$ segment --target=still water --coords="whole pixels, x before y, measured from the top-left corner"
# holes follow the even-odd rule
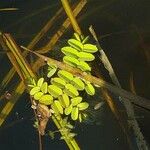
[[[150,11],[150,1],[146,0],[128,0],[124,1],[114,0],[88,0],[86,5],[77,18],[80,26],[85,35],[89,35],[88,26],[93,25],[101,45],[110,60],[120,82],[123,88],[130,91],[132,90],[132,80],[135,87],[135,91],[139,95],[150,99],[149,91],[150,89],[150,39]],[[23,45],[27,45],[31,40],[46,23],[56,12],[60,7],[62,3],[58,0],[32,0],[28,1],[22,0],[8,0],[4,1],[0,1],[0,8],[18,8],[18,10],[0,11],[0,30],[4,32],[11,33],[15,38],[18,44]],[[75,128],[74,130],[77,134],[76,138],[79,145],[82,150],[128,150],[130,149],[125,136],[119,124],[106,103],[99,108],[91,110],[91,118],[83,123],[74,123]],[[38,150],[39,145],[38,142],[38,135],[37,130],[33,127],[34,117],[29,100],[29,95],[25,92],[16,104],[6,121],[0,129],[0,149],[5,150],[20,150],[18,149]],[[135,113],[140,126],[147,143],[150,141],[150,115],[148,110],[135,106]],[[43,136],[42,139],[43,150],[66,150],[67,146],[63,140],[59,140],[59,134],[53,140],[48,136]],[[63,55],[59,54],[59,48],[65,45],[67,39],[71,37],[73,33],[73,31],[71,27],[66,30],[65,35],[61,38],[53,49],[57,50],[57,54],[52,51],[51,56],[56,59],[61,59]],[[0,82],[3,79],[11,67],[9,60],[5,54],[0,54],[0,64],[2,64],[0,75]],[[64,20],[66,15],[63,15],[60,22],[56,20],[55,24],[45,36],[44,39],[37,47],[41,47],[56,31],[58,26],[61,26],[63,18]],[[110,82],[109,75],[100,62],[95,61],[92,66],[97,72],[101,71],[107,81]],[[7,90],[11,92],[18,81],[20,77],[16,76],[2,93],[3,93]],[[101,98],[97,93],[93,98],[88,97],[92,106],[98,103]],[[134,135],[131,135],[131,142],[133,145],[133,149],[137,150]],[[48,128],[55,130],[57,130],[51,119]],[[119,102],[120,111],[124,111],[123,105]],[[0,101],[1,109],[4,102]],[[35,56],[32,56],[27,59],[31,62],[31,58]],[[72,2],[78,2],[78,0],[74,1]]]

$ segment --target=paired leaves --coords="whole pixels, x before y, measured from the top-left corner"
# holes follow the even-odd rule
[[[53,76],[57,70],[57,66],[54,64],[55,65],[48,63],[50,62],[47,62],[48,66],[48,70],[47,77],[49,78]]]
[[[73,75],[70,73],[64,70],[59,70],[57,74],[58,76],[67,82],[71,82],[69,81],[73,80]]]
[[[40,78],[37,82],[33,81],[32,80],[32,85],[29,86],[33,88],[30,91],[30,95],[34,97],[34,99],[46,105],[50,105],[54,112],[54,113],[65,114],[66,116],[71,115],[71,119],[73,120],[77,120],[77,119],[81,122],[85,117],[84,110],[85,110],[89,107],[88,103],[82,100],[82,97],[79,96],[79,92],[77,91],[81,91],[85,90],[89,95],[93,95],[95,94],[95,90],[92,84],[81,80],[80,78],[76,77],[75,77],[70,73],[64,70],[60,70],[57,73],[57,65],[50,64],[48,61],[48,72],[47,77],[51,77],[56,73],[56,71],[58,76],[58,77],[51,78],[50,85],[46,82],[45,83],[44,78]],[[80,69],[83,71],[89,72],[91,71],[91,67],[90,66],[87,62],[89,61],[93,61],[96,57],[92,54],[94,53],[98,50],[96,46],[92,44],[87,44],[88,37],[84,38],[76,33],[74,33],[74,35],[75,39],[69,39],[68,42],[69,46],[63,47],[61,50],[66,56],[63,57],[63,62],[69,65]]]

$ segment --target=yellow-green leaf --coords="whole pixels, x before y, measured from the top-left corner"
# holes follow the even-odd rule
[[[63,58],[63,62],[73,67],[76,67],[79,63],[79,62],[76,58],[69,56],[64,56]]]
[[[54,109],[54,112],[57,113],[63,114],[63,108],[58,100],[55,100],[52,105],[52,109]]]
[[[77,120],[78,118],[78,111],[79,113],[78,107],[73,107],[72,109],[71,116],[72,120]]]
[[[33,85],[35,87],[36,86],[36,82],[34,78],[30,78],[29,81],[30,84],[28,85]]]
[[[41,91],[44,93],[47,93],[48,89],[48,85],[47,82],[44,82],[41,87]]]
[[[53,97],[51,95],[47,94],[45,95],[43,95],[39,100],[40,103],[47,105],[51,105],[53,102]]]
[[[37,87],[32,88],[30,92],[31,97],[32,96],[36,93],[40,91],[40,87],[36,86]]]
[[[41,87],[44,81],[44,78],[40,78],[37,83],[37,86]]]
[[[69,107],[65,108],[65,115],[69,115],[72,111],[72,107],[73,109],[72,105],[73,104],[69,105]]]
[[[65,87],[66,83],[64,79],[56,77],[57,78],[52,78],[51,81],[52,84],[57,86],[62,89],[63,88]]]
[[[97,45],[89,44],[84,44],[83,49],[84,52],[93,53],[97,52],[98,50],[99,49],[95,46]]]
[[[76,106],[80,109],[78,110],[84,110],[88,108],[89,106],[90,105],[86,102],[83,102],[79,104]]]
[[[70,82],[74,85],[73,86],[78,90],[82,90],[80,91],[84,90],[85,85],[84,84],[80,78],[76,77]]]
[[[73,39],[69,39],[68,42],[69,45],[79,51],[82,51],[83,47],[83,45],[80,41]]]
[[[85,87],[85,91],[88,93],[86,94],[93,95],[95,94],[95,90],[92,84],[88,83]]]
[[[49,78],[53,76],[57,70],[57,68],[52,68],[48,70],[47,77]]]
[[[78,60],[83,61],[93,61],[95,58],[96,57],[92,54],[85,52],[79,52],[78,55],[79,59],[78,57]]]
[[[72,98],[71,101],[72,106],[76,106],[77,105],[82,101],[82,97],[74,97],[76,98]]]
[[[42,92],[38,92],[34,94],[34,98],[35,100],[39,100],[43,95],[43,93]]]
[[[32,88],[36,86],[37,85],[27,84],[29,85],[27,86]]]
[[[83,71],[91,71],[91,67],[85,62],[83,61],[79,61],[79,63],[77,67],[78,68],[82,70]]]
[[[71,84],[66,84],[64,91],[66,94],[72,97],[78,96],[79,94],[76,88]]]
[[[65,46],[67,47],[63,47],[61,50],[65,55],[70,56],[76,58],[78,58],[77,53],[78,55],[78,51],[75,49],[69,46]]]
[[[59,99],[59,100],[62,106],[65,108],[69,106],[70,102],[69,98],[67,94],[63,94],[57,98]]]
[[[62,90],[58,87],[54,85],[49,85],[48,87],[48,91],[52,96],[56,98],[61,95],[62,95]]]
[[[47,62],[48,66],[48,72],[47,77],[49,78],[53,76],[57,70],[57,66],[55,64],[51,64],[48,60]]]
[[[57,74],[58,74],[58,76],[68,82],[71,82],[69,81],[73,80],[73,75],[70,73],[64,70],[59,70]]]

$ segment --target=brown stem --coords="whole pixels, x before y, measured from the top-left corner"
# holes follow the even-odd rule
[[[30,50],[23,46],[20,47],[23,48],[25,50],[29,51],[33,53],[45,61],[51,63],[49,64],[53,64],[57,65],[58,68],[65,70],[71,73],[92,83],[101,86],[99,87],[103,87],[107,89],[111,92],[117,95],[128,99],[133,103],[135,103],[135,104],[145,108],[149,110],[150,110],[150,100],[147,99],[134,94],[116,86],[114,86],[114,85],[107,82],[101,79],[83,72],[79,69],[74,68],[64,63],[51,58],[45,56]]]

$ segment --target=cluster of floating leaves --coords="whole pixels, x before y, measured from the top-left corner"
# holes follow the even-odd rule
[[[49,67],[48,68],[48,73],[46,77],[52,78],[49,83],[45,81],[44,82],[44,78],[40,78],[36,83],[34,79],[31,85],[28,85],[31,87],[30,94],[33,98],[41,103],[47,105],[49,105],[54,112],[55,114],[59,114],[67,116],[70,115],[72,120],[76,120],[83,121],[81,120],[87,116],[84,112],[89,106],[89,105],[85,100],[84,101],[80,95],[80,91],[81,91],[85,90],[89,95],[93,95],[95,94],[95,90],[92,84],[89,82],[74,76],[70,73],[64,70],[58,70],[58,72],[56,66],[48,63]],[[65,47],[64,46],[61,50],[66,56],[63,57],[63,62],[74,67],[79,68],[83,71],[91,71],[91,68],[86,61],[91,61],[95,59],[94,55],[90,53],[94,53],[97,51],[97,47],[95,45],[89,44],[84,44],[87,40],[87,38],[80,40],[82,39],[79,35],[75,33],[75,35],[74,33],[75,39],[69,39],[68,42],[69,46]],[[53,78],[52,77],[56,72],[57,71],[57,76]]]
[[[67,115],[67,116],[71,114],[71,116],[72,120],[76,120],[79,119],[79,121],[82,121],[82,111],[88,108],[89,104],[87,102],[83,101],[82,97],[79,96],[79,91],[86,89],[87,93],[91,95],[94,95],[95,91],[94,87],[89,83],[85,84],[80,78],[75,77],[71,74],[68,72],[63,70],[59,70],[57,74],[58,76],[59,77],[51,78],[50,85],[49,83],[44,81],[44,78],[40,78],[37,82],[33,82],[36,83],[29,86],[32,87],[30,91],[30,95],[33,96],[34,100],[36,100],[43,104],[48,105],[50,105],[53,110],[56,114],[63,114]]]
[[[73,67],[75,67],[81,69],[83,71],[91,71],[91,67],[89,65],[86,61],[92,61],[96,58],[95,57],[92,53],[94,53],[98,51],[97,47],[95,45],[91,44],[86,44],[86,43],[88,39],[88,37],[84,38],[81,36],[80,36],[76,33],[74,33],[75,39],[69,39],[68,42],[69,46],[64,47],[61,49],[62,53],[64,53],[66,56],[63,57],[63,62],[64,62],[69,65]]]

